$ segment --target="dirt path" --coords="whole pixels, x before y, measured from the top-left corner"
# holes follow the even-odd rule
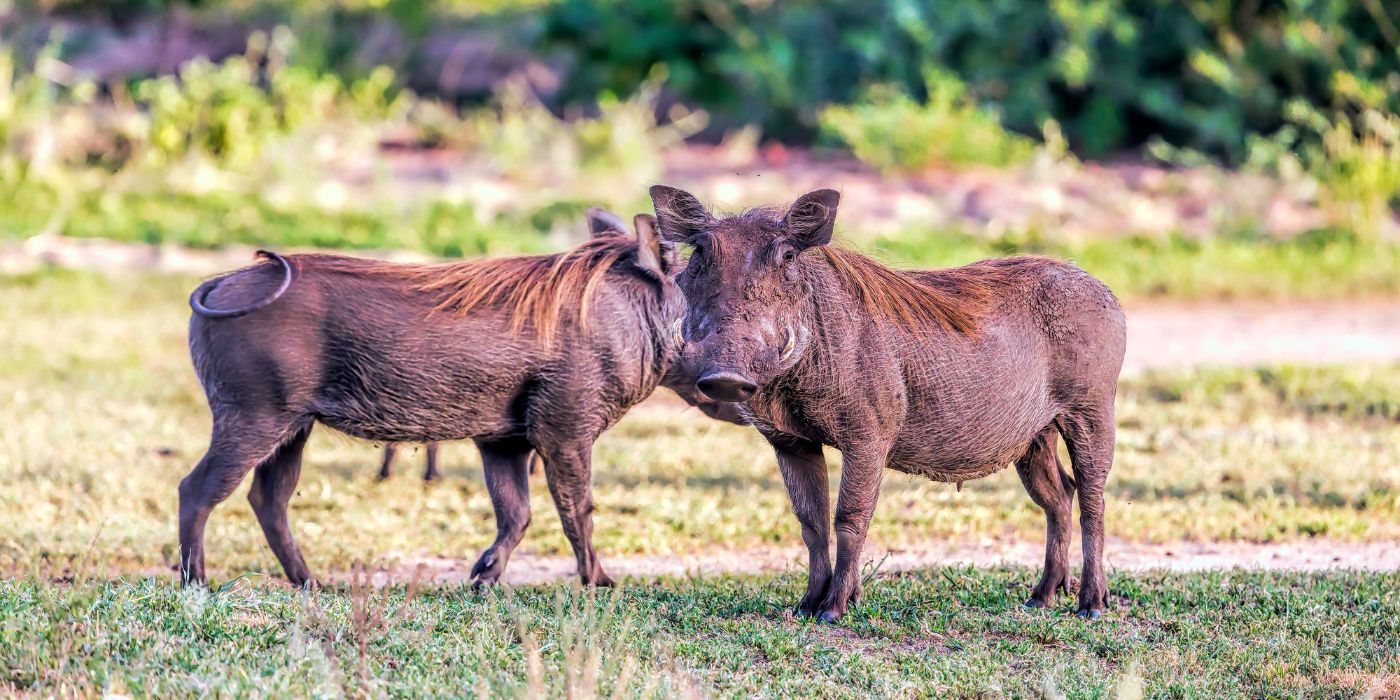
[[[1111,570],[1126,571],[1158,570],[1193,571],[1238,568],[1272,570],[1320,570],[1337,568],[1376,571],[1400,571],[1400,542],[1347,543],[1325,540],[1308,540],[1277,544],[1180,542],[1169,544],[1143,544],[1110,540],[1105,553]],[[678,556],[642,555],[603,557],[604,568],[615,578],[701,577],[806,571],[805,548],[772,548]],[[1044,554],[1042,540],[1015,542],[984,541],[941,544],[924,549],[890,548],[873,545],[866,547],[866,571],[878,565],[879,572],[889,573],[943,565],[993,566],[1007,564],[1040,568]],[[429,558],[406,560],[374,576],[375,583],[411,581],[420,566],[422,580],[445,584],[469,583],[472,559]],[[546,584],[571,578],[576,570],[573,558],[517,553],[511,560],[502,582],[514,585]],[[1077,563],[1081,554],[1074,547],[1070,560]]]
[[[1358,301],[1300,302],[1284,304],[1260,302],[1234,302],[1130,305],[1127,310],[1129,335],[1124,374],[1136,374],[1149,369],[1178,369],[1196,366],[1243,366],[1287,363],[1312,364],[1400,361],[1400,300],[1370,300]]]

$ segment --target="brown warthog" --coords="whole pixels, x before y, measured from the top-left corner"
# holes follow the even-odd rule
[[[425,445],[425,468],[423,476],[423,481],[436,481],[442,477],[437,465],[438,443],[430,442]],[[384,446],[381,466],[378,476],[383,481],[391,476],[393,463],[400,447],[400,443],[389,443]]]
[[[300,587],[313,581],[288,525],[287,506],[299,476],[303,447],[316,421],[359,438],[388,442],[426,442],[471,438],[479,447],[497,522],[497,537],[471,570],[479,584],[497,581],[530,521],[527,464],[532,449],[542,457],[549,486],[585,584],[610,584],[592,545],[591,451],[594,440],[667,377],[680,346],[676,325],[685,308],[649,215],[636,216],[634,237],[614,215],[591,212],[591,240],[566,253],[427,265],[403,265],[338,256],[262,254],[269,260],[202,284],[191,296],[190,349],[214,419],[210,449],[179,486],[181,567],[184,582],[205,582],[203,531],[211,510],[230,495],[250,470],[255,473],[248,499],[290,582]],[[710,411],[730,410],[708,401]]]
[[[1110,289],[1073,265],[1033,256],[990,260],[955,269],[897,272],[855,252],[830,245],[840,195],[825,189],[804,195],[786,210],[760,208],[730,217],[714,217],[691,194],[659,185],[651,190],[663,239],[693,246],[689,264],[676,278],[689,303],[682,331],[687,342],[681,362],[697,374],[699,389],[716,400],[743,402],[751,420],[773,446],[810,554],[809,583],[798,610],[832,622],[859,593],[859,561],[886,467],[948,483],[984,477],[1013,461],[1032,499],[1046,511],[1048,531],[1045,571],[1026,605],[1044,607],[1069,580],[1068,543],[1073,493],[1079,493],[1084,558],[1077,611],[1098,618],[1109,596],[1102,563],[1104,488],[1115,450],[1114,398],[1125,345],[1125,318]],[[838,549],[833,572],[828,547],[828,484],[822,444],[842,451],[842,472],[834,523]],[[1065,437],[1072,458],[1073,480],[1058,465],[1055,434]]]
[[[699,409],[708,416],[715,419],[742,425],[747,423],[740,413],[736,404],[716,401],[708,397],[697,389],[693,377],[683,373],[682,366],[673,362],[660,384],[675,393],[687,403]],[[423,481],[436,481],[442,477],[437,465],[438,443],[430,442],[425,445],[425,470],[423,476]],[[389,443],[384,446],[382,460],[378,478],[384,480],[391,476],[393,463],[400,447],[400,443]],[[540,460],[537,453],[532,453],[529,460],[529,474],[535,474]],[[590,213],[590,219],[610,214],[596,210]]]

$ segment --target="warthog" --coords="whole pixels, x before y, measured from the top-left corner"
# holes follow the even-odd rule
[[[179,488],[181,569],[184,582],[205,583],[204,528],[212,509],[231,494],[249,471],[255,472],[249,499],[270,545],[294,586],[314,583],[288,525],[287,506],[299,476],[303,447],[315,422],[364,439],[394,443],[470,439],[479,447],[497,522],[497,536],[471,569],[476,583],[496,582],[530,521],[527,463],[532,450],[542,456],[548,484],[585,584],[611,585],[592,546],[591,452],[594,440],[668,376],[680,347],[677,325],[685,307],[650,215],[636,216],[634,237],[614,215],[596,211],[590,214],[591,240],[566,253],[427,265],[405,265],[337,256],[261,254],[268,260],[202,284],[191,295],[190,350],[214,418],[210,448]],[[709,411],[728,411],[707,400]]]
[[[660,384],[675,393],[687,403],[699,409],[709,417],[736,424],[747,424],[735,404],[716,401],[706,396],[697,389],[693,377],[684,374],[680,365],[673,362]],[[423,476],[423,481],[435,481],[442,477],[437,465],[438,443],[430,442],[425,445],[425,470]],[[389,443],[384,446],[382,460],[378,478],[384,480],[391,476],[393,463],[400,447],[400,443]],[[532,475],[537,472],[539,460],[538,453],[530,453],[528,473]],[[596,216],[607,212],[595,212]]]
[[[437,465],[438,443],[430,442],[425,445],[425,468],[423,476],[423,481],[435,481],[442,477]],[[379,479],[384,480],[390,478],[392,471],[392,466],[400,446],[400,443],[389,443],[384,446],[381,467],[378,475]],[[534,473],[532,461],[530,473]]]
[[[697,387],[715,400],[745,402],[743,410],[773,446],[809,551],[809,581],[797,610],[833,622],[859,594],[859,561],[886,467],[939,481],[959,483],[991,474],[1013,461],[1031,498],[1045,510],[1048,534],[1044,573],[1026,605],[1043,608],[1069,583],[1068,546],[1073,493],[1079,493],[1084,559],[1077,604],[1080,616],[1098,618],[1109,596],[1102,562],[1104,487],[1115,455],[1114,399],[1125,346],[1125,320],[1116,298],[1107,287],[1074,265],[1034,256],[989,260],[954,269],[902,272],[831,244],[839,194],[829,189],[810,192],[786,209],[761,208],[717,218],[690,194],[660,185],[651,190],[663,239],[692,246],[689,263],[676,279],[687,299],[682,362],[699,377]],[[837,542],[834,572],[829,557],[828,483],[822,445],[834,446],[842,452],[842,471],[834,522]],[[1066,475],[1056,456],[1056,434],[1067,440],[1074,477]]]

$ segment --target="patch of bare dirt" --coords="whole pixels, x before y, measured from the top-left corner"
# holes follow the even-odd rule
[[[1164,570],[1173,571],[1194,571],[1238,568],[1264,570],[1306,570],[1349,569],[1375,571],[1400,571],[1400,542],[1346,543],[1328,540],[1306,540],[1284,543],[1228,543],[1182,542],[1166,544],[1148,544],[1111,540],[1105,551],[1109,569],[1124,571]],[[802,547],[753,549],[671,556],[653,555],[603,556],[604,568],[615,578],[641,579],[706,577],[806,571],[806,552]],[[876,545],[866,547],[867,567],[876,567],[883,574],[937,566],[968,565],[982,567],[1002,565],[1041,566],[1044,554],[1043,542],[1029,540],[1016,542],[985,540],[937,544],[924,548],[887,548]],[[411,581],[421,566],[421,579],[436,583],[454,584],[469,583],[472,559],[430,558],[408,558],[374,576],[375,584]],[[512,558],[501,582],[512,585],[535,585],[570,579],[576,574],[573,557],[536,555],[518,551]],[[1079,553],[1072,552],[1071,561],[1078,561]]]
[[[1310,364],[1341,364],[1400,360],[1400,304],[1393,300],[1346,300],[1289,303],[1241,302],[1130,305],[1127,309],[1128,339],[1124,373],[1132,375],[1151,369],[1181,369],[1196,366],[1245,366],[1287,363]]]
[[[1400,674],[1377,674],[1359,670],[1330,670],[1319,679],[1329,685],[1338,685],[1354,689],[1363,693],[1361,697],[1371,700],[1393,700],[1400,699]],[[1300,679],[1300,687],[1310,687],[1311,679]]]

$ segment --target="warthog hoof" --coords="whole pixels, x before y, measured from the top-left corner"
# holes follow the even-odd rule
[[[582,577],[582,583],[585,585],[600,587],[610,588],[616,585],[615,581],[607,574],[600,571],[592,576]]]
[[[473,566],[470,573],[473,589],[479,591],[496,583],[504,570],[504,562],[500,560],[493,549],[487,549]]]
[[[1034,597],[1027,600],[1022,607],[1028,609],[1043,609],[1049,607],[1048,603],[1045,601]]]
[[[318,580],[308,574],[303,576],[289,577],[288,582],[290,586],[296,589],[306,591],[315,591],[320,590],[323,586]]]
[[[822,611],[816,616],[819,623],[828,624],[834,624],[840,617],[839,613],[830,610]]]
[[[1077,617],[1088,620],[1099,620],[1102,616],[1102,612],[1097,609],[1081,609],[1076,612]]]

